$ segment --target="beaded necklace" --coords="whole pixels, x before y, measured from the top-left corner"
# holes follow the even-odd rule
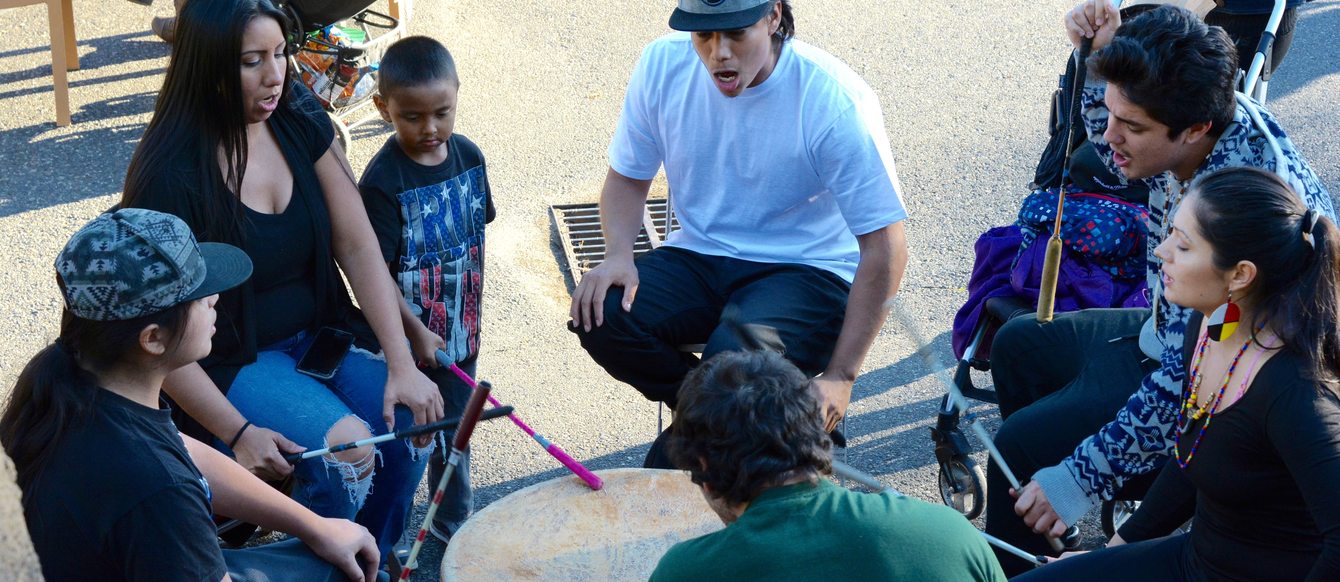
[[[1255,339],[1255,332],[1244,342],[1232,361],[1219,390],[1211,401],[1197,408],[1197,396],[1203,377],[1199,369],[1208,344],[1208,335],[1203,333],[1200,339],[1196,355],[1187,385],[1183,393],[1183,401],[1179,411],[1175,431],[1174,454],[1179,467],[1185,470],[1189,465],[1215,414],[1237,366],[1242,356]],[[1190,424],[1204,416],[1206,421],[1200,428],[1197,436],[1185,461],[1180,456],[1180,439]],[[1194,408],[1195,412],[1188,417],[1187,413]]]

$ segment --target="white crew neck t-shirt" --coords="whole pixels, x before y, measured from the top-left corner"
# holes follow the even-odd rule
[[[859,260],[857,237],[907,218],[877,96],[855,72],[827,52],[797,40],[785,42],[774,72],[761,84],[732,99],[721,94],[694,49],[688,33],[672,33],[647,45],[632,75],[620,118],[608,154],[612,170],[632,179],[650,180],[664,164],[674,209],[681,227],[667,237],[666,244],[705,254],[769,263],[800,263],[831,271],[851,283]]]

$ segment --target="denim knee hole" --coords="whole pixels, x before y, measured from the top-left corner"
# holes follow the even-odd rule
[[[381,452],[372,446],[371,451],[362,458],[356,461],[348,461],[337,458],[332,454],[323,455],[322,460],[327,470],[334,469],[338,471],[342,479],[351,503],[355,506],[356,510],[361,509],[364,502],[370,493],[377,462],[381,459]],[[370,434],[370,428],[366,422],[359,420]],[[331,446],[329,433],[324,446]],[[352,416],[345,418],[357,418]]]

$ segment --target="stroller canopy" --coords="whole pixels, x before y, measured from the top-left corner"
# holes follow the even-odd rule
[[[368,8],[376,0],[290,0],[287,4],[295,11],[299,18],[299,23],[304,32],[309,32],[354,16]]]

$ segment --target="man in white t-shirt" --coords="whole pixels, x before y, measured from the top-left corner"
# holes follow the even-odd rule
[[[782,353],[813,379],[830,432],[845,413],[857,373],[887,313],[883,305],[897,291],[908,258],[902,222],[906,216],[876,94],[850,68],[822,50],[791,38],[795,27],[788,0],[680,0],[669,26],[679,31],[649,43],[633,73],[609,153],[610,167],[601,196],[601,220],[606,239],[606,260],[583,277],[571,303],[571,327],[593,358],[617,379],[633,385],[649,399],[675,406],[679,384],[698,359],[677,349],[683,344],[705,344],[703,357],[756,344]],[[632,260],[651,181],[664,165],[679,226],[659,249]],[[658,439],[647,459],[647,466],[670,467]]]

